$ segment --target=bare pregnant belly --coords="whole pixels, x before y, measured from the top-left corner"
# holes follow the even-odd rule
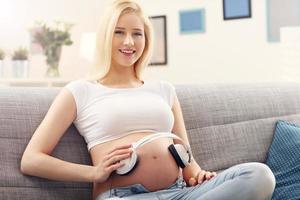
[[[161,138],[146,144],[138,149],[137,151],[139,159],[139,162],[136,168],[130,174],[123,176],[117,175],[116,173],[112,173],[108,180],[103,183],[94,183],[94,187],[93,196],[96,197],[101,193],[111,188],[120,187],[126,186],[138,183],[142,184],[145,188],[151,191],[154,191],[167,188],[176,180],[179,175],[180,171],[174,159],[168,150],[168,146],[173,143],[173,140],[168,138]],[[134,133],[119,139],[109,142],[104,143],[96,146],[90,150],[92,160],[94,165],[96,165],[100,162],[100,158],[107,154],[106,152],[110,151],[116,146],[123,144],[130,144],[137,141],[145,136],[154,133]]]

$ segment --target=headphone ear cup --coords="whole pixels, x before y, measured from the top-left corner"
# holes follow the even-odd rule
[[[170,144],[172,145],[169,145],[168,149],[175,160],[178,166],[182,168],[186,167],[185,166],[185,165],[177,151],[174,144]]]
[[[116,170],[116,173],[120,175],[127,175],[135,169],[139,162],[139,161],[136,151],[133,151],[130,158],[125,159],[120,161],[122,163],[124,163],[124,166],[121,167]]]
[[[137,158],[134,165],[133,166],[130,170],[123,174],[119,174],[120,176],[124,176],[129,174],[134,171],[134,169],[138,166],[139,162],[139,158],[137,156]]]

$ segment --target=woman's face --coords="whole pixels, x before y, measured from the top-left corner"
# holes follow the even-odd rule
[[[125,67],[129,67],[133,66],[135,62],[139,59],[143,52],[145,45],[144,23],[138,15],[132,12],[130,12],[121,15],[118,21],[115,29],[113,34],[112,47],[112,66],[115,67],[120,66]]]

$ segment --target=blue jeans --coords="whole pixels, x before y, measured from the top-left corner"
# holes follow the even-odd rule
[[[176,182],[166,189],[153,192],[148,191],[142,184],[136,184],[125,187],[113,188],[99,195],[95,200],[100,200],[107,199],[112,200],[116,199],[133,200],[270,200],[275,187],[275,178],[269,167],[264,164],[255,162],[245,163],[233,166],[222,172],[215,177],[208,181],[206,181],[199,185],[188,187],[182,177],[179,177]]]

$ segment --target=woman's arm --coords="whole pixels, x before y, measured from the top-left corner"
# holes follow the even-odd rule
[[[50,107],[45,117],[33,135],[23,154],[21,162],[21,172],[25,174],[56,180],[67,181],[76,181],[93,182],[93,167],[91,166],[76,164],[64,161],[51,156],[53,150],[61,138],[76,116],[76,103],[71,93],[67,89],[63,88],[61,92],[57,96]]]
[[[201,169],[201,168],[197,162],[193,158],[191,164],[192,165],[186,166],[183,170],[183,176],[185,181],[190,185],[196,185],[194,184],[201,183],[204,179],[208,180],[217,174],[214,172],[209,172]],[[182,112],[180,104],[178,99],[176,95],[175,97],[174,102],[172,109],[174,117],[174,125],[172,131],[174,133],[180,137],[186,144],[190,145],[187,134],[185,126]]]

